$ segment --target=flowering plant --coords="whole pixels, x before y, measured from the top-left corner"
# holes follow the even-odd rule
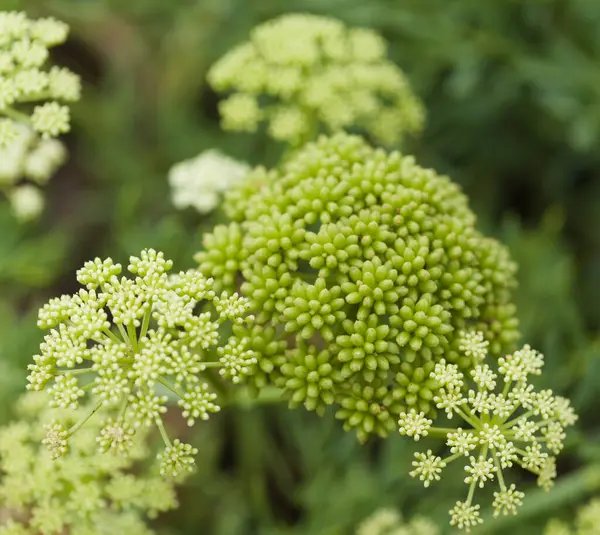
[[[136,431],[154,424],[158,427],[166,447],[160,455],[162,474],[172,476],[193,468],[195,449],[177,439],[170,441],[162,419],[170,395],[174,396],[190,426],[220,409],[216,394],[206,381],[217,381],[213,373],[236,384],[252,373],[257,357],[248,347],[248,339],[231,336],[225,344],[219,344],[219,329],[225,322],[241,325],[253,318],[245,313],[249,306],[248,300],[235,294],[215,293],[211,281],[195,271],[167,275],[173,264],[162,254],[151,249],[142,251],[140,257],[131,257],[128,269],[134,278],[118,277],[123,267],[110,259],[87,262],[77,273],[77,279],[86,288],[73,295],[53,299],[40,310],[38,326],[50,330],[29,368],[29,390],[43,390],[50,384],[51,405],[75,410],[87,392],[93,401],[92,409],[70,427],[58,421],[48,426],[44,441],[55,459],[65,454],[71,437],[101,408],[106,416],[96,438],[101,451],[113,450],[126,455],[133,445]]]
[[[426,487],[440,478],[444,468],[453,461],[465,461],[466,482],[469,486],[466,501],[458,501],[450,511],[451,524],[467,531],[482,522],[479,512],[480,506],[474,502],[475,491],[497,480],[499,489],[494,494],[494,516],[515,514],[525,495],[515,485],[506,483],[503,471],[516,464],[537,475],[538,485],[549,490],[556,475],[555,456],[562,450],[566,427],[573,425],[577,418],[567,399],[553,395],[551,390],[536,391],[530,382],[530,376],[541,374],[543,355],[527,346],[497,360],[497,372],[485,360],[487,344],[480,332],[464,337],[462,345],[464,352],[475,359],[476,365],[468,374],[462,373],[456,365],[448,363],[443,359],[434,366],[431,376],[440,388],[433,400],[437,408],[444,411],[450,424],[456,415],[462,420],[457,428],[434,427],[431,419],[413,409],[402,414],[399,419],[399,430],[401,434],[413,437],[416,441],[427,436],[442,438],[449,449],[449,455],[441,458],[430,449],[415,454],[414,469],[409,475],[420,478]]]

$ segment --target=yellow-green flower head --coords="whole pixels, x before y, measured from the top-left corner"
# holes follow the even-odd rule
[[[211,280],[194,271],[168,275],[173,263],[151,249],[142,251],[140,257],[131,257],[128,269],[133,278],[121,276],[122,267],[108,259],[87,262],[77,273],[77,279],[85,288],[75,294],[53,299],[40,310],[38,326],[49,331],[29,368],[28,388],[34,390],[49,389],[51,406],[76,410],[81,400],[89,397],[95,408],[72,428],[59,421],[49,424],[44,442],[55,458],[64,455],[77,430],[101,408],[104,418],[95,439],[100,450],[126,454],[135,444],[137,431],[151,425],[157,425],[165,443],[165,451],[159,454],[162,474],[174,476],[193,467],[194,448],[177,440],[171,442],[161,420],[170,398],[179,407],[190,426],[220,410],[216,396],[207,383],[218,378],[237,384],[254,372],[257,359],[248,339],[232,336],[220,343],[220,326],[225,323],[241,326],[253,318],[246,313],[250,301],[236,294],[214,293]]]
[[[416,516],[409,521],[404,520],[398,512],[392,509],[383,508],[378,510],[360,524],[356,531],[356,535],[439,535],[440,531],[434,523],[424,517]]]
[[[488,348],[496,356],[510,347],[518,336],[511,292],[515,285],[515,267],[503,245],[482,235],[475,227],[475,217],[459,187],[448,178],[418,166],[412,157],[373,149],[359,137],[341,133],[331,137],[323,137],[292,155],[278,170],[253,172],[242,189],[227,196],[227,212],[236,220],[205,236],[205,249],[196,256],[201,271],[214,278],[218,287],[232,291],[241,279],[241,293],[250,299],[259,325],[275,330],[261,343],[278,349],[267,357],[259,355],[258,367],[288,393],[292,405],[322,412],[327,405],[336,405],[346,428],[355,428],[362,440],[371,432],[384,436],[397,428],[398,415],[412,408],[429,416],[435,412],[436,381],[429,376],[442,357],[463,370],[472,368]],[[484,334],[464,337],[459,333],[476,330]]]
[[[360,129],[384,144],[396,144],[407,134],[414,134],[422,128],[424,113],[422,105],[411,89],[402,71],[386,58],[386,42],[374,31],[362,28],[349,28],[336,19],[308,14],[286,14],[258,26],[251,32],[249,40],[230,51],[212,67],[208,75],[209,82],[218,91],[230,95],[219,105],[225,129],[254,132],[260,123],[265,122],[270,136],[274,139],[295,145],[314,138],[320,130]]]
[[[442,458],[429,450],[415,454],[414,469],[409,475],[419,478],[426,487],[441,478],[444,468],[453,461],[464,462],[465,482],[469,487],[465,501],[458,501],[450,511],[452,525],[467,531],[481,523],[480,507],[473,498],[477,487],[496,486],[493,503],[494,516],[516,514],[525,494],[506,481],[504,471],[517,465],[537,475],[538,485],[548,490],[552,487],[556,472],[555,456],[560,453],[566,436],[565,429],[574,424],[577,418],[567,399],[553,395],[551,390],[535,391],[529,381],[532,375],[540,375],[544,356],[526,345],[521,349],[498,359],[494,368],[481,357],[469,373],[463,373],[456,364],[451,364],[442,359],[435,365],[430,377],[436,381],[439,388],[433,400],[438,409],[445,412],[451,425],[457,416],[460,421],[455,429],[432,427],[433,421],[413,408],[399,417],[400,433],[418,440],[425,436],[440,437],[444,439],[449,450],[448,455]],[[463,336],[462,347],[477,345],[476,336]],[[473,346],[462,351],[473,351]]]
[[[140,444],[129,449],[129,457],[97,454],[95,436],[101,429],[101,419],[94,419],[69,442],[70,453],[57,459],[47,449],[39,444],[44,428],[51,429],[51,435],[60,442],[63,426],[55,422],[59,420],[71,427],[93,407],[81,407],[76,410],[49,408],[49,395],[35,392],[26,394],[19,404],[21,420],[0,428],[0,506],[3,512],[1,535],[33,534],[50,535],[61,533],[84,534],[113,533],[127,533],[133,535],[152,535],[143,517],[177,507],[174,485],[151,473],[140,473],[138,464],[135,477],[129,473],[136,463],[148,454],[145,447]],[[155,487],[160,487],[163,497],[162,503],[156,503],[152,495]],[[100,416],[106,417],[105,409],[99,409]]]
[[[64,42],[68,34],[68,28],[66,24],[51,18],[32,20],[28,19],[24,13],[0,11],[0,146],[9,144],[18,133],[15,127],[16,123],[21,123],[30,127],[44,138],[57,136],[68,131],[70,117],[69,108],[64,103],[78,100],[80,96],[81,84],[78,76],[65,68],[47,66],[50,48]]]
[[[596,497],[587,504],[579,508],[573,522],[568,523],[557,519],[552,519],[545,528],[544,535],[600,535],[600,498]]]

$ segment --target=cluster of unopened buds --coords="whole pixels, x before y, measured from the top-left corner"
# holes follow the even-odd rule
[[[531,375],[540,375],[544,357],[526,344],[522,349],[498,359],[496,369],[486,362],[485,341],[480,333],[470,333],[464,337],[463,350],[477,362],[468,374],[461,372],[458,367],[443,360],[436,364],[431,376],[440,386],[433,402],[451,422],[455,416],[463,420],[458,428],[433,427],[433,421],[420,412],[412,410],[402,414],[399,420],[400,433],[411,437],[417,441],[423,437],[442,438],[449,449],[447,456],[439,456],[430,449],[416,453],[411,476],[419,478],[426,487],[439,480],[445,467],[454,461],[465,462],[465,483],[469,486],[466,500],[457,502],[450,512],[451,524],[467,531],[481,523],[480,505],[474,502],[475,490],[497,481],[498,489],[494,494],[493,506],[494,516],[516,513],[524,497],[523,493],[505,479],[504,471],[514,465],[518,465],[538,476],[538,485],[547,490],[551,487],[556,476],[556,456],[562,451],[566,427],[573,425],[577,418],[567,398],[553,395],[551,390],[536,391],[529,381]]]
[[[257,360],[254,352],[248,349],[248,339],[230,336],[224,344],[219,343],[221,327],[225,322],[240,326],[253,318],[247,314],[248,300],[235,294],[217,294],[211,289],[212,281],[193,271],[168,275],[173,263],[152,249],[142,251],[140,257],[131,257],[128,269],[134,278],[119,277],[122,267],[108,259],[88,262],[77,274],[78,281],[86,287],[74,295],[53,299],[40,310],[38,326],[50,330],[29,368],[29,390],[44,390],[48,384],[52,406],[76,409],[80,400],[89,393],[93,408],[87,415],[68,429],[60,421],[49,424],[44,442],[56,458],[67,452],[69,438],[101,408],[107,416],[96,439],[101,450],[126,454],[133,445],[136,430],[155,423],[164,439],[165,449],[159,456],[162,474],[173,476],[193,468],[195,448],[177,439],[171,441],[163,424],[163,418],[170,397],[174,398],[189,426],[220,410],[211,382],[221,389],[219,378],[236,384],[253,372]]]

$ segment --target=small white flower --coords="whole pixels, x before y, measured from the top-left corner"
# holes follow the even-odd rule
[[[45,201],[43,194],[37,187],[27,184],[15,188],[10,192],[8,196],[12,212],[17,220],[24,222],[34,220],[38,218],[44,209]]]
[[[160,461],[160,471],[161,475],[166,476],[175,477],[183,471],[193,471],[195,464],[193,456],[197,454],[198,450],[189,444],[183,443],[178,439],[175,439],[172,445],[166,447],[164,451],[156,456]]]
[[[524,493],[517,490],[514,484],[511,484],[510,487],[498,492],[494,492],[494,500],[493,505],[495,518],[501,514],[505,515],[512,514],[517,514],[517,508],[522,505],[522,500],[524,497]]]
[[[416,460],[411,463],[415,469],[408,474],[412,477],[418,477],[423,482],[425,487],[428,487],[432,481],[439,481],[441,473],[446,464],[439,456],[435,456],[430,449],[426,453],[418,452],[414,454]]]
[[[169,173],[169,182],[171,186],[173,204],[176,208],[181,209],[192,207],[202,214],[211,212],[219,204],[221,194],[234,185],[244,180],[250,169],[245,163],[238,162],[216,150],[210,150],[202,153],[194,159],[188,160],[175,165]]]
[[[506,442],[506,438],[501,430],[498,425],[491,425],[485,422],[479,432],[479,442],[481,445],[485,445],[491,448],[499,448],[503,446]]]
[[[485,482],[494,479],[496,468],[492,458],[486,459],[481,457],[477,459],[471,456],[470,461],[471,464],[465,467],[465,471],[469,474],[464,480],[466,484],[476,483],[481,488],[485,487]]]
[[[463,431],[460,427],[454,432],[448,434],[446,443],[452,454],[458,453],[467,456],[474,449],[478,446],[478,439],[473,432]]]
[[[413,437],[416,442],[423,436],[423,437],[427,436],[429,428],[432,426],[433,421],[425,417],[425,413],[421,412],[418,413],[414,408],[407,412],[401,414],[398,421],[399,429],[400,434]]]
[[[440,387],[444,387],[448,390],[453,390],[460,389],[463,385],[463,374],[458,370],[458,366],[454,364],[449,364],[442,358],[435,366],[433,372],[429,375],[438,382]]]
[[[479,508],[480,510],[480,505],[474,505],[464,502],[457,501],[454,507],[448,512],[451,516],[450,525],[458,527],[459,529],[463,529],[468,533],[472,527],[482,523],[483,521],[480,517]]]
[[[471,371],[471,375],[474,381],[480,389],[484,390],[488,390],[492,391],[496,385],[496,375],[487,364],[481,364],[483,365],[478,365]]]
[[[460,332],[459,349],[464,352],[465,355],[472,358],[475,362],[479,362],[483,360],[487,354],[489,343],[484,337],[483,333],[479,331],[467,332]]]

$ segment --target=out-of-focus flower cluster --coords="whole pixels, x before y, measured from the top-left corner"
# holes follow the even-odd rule
[[[573,522],[568,523],[557,519],[552,519],[545,528],[544,535],[600,535],[600,498],[594,498],[587,504],[578,510]]]
[[[291,156],[278,171],[258,170],[245,184],[227,194],[227,211],[234,221],[205,235],[205,249],[195,256],[201,271],[214,278],[219,287],[233,291],[240,272],[243,277],[241,292],[250,299],[258,322],[251,330],[238,328],[240,336],[248,336],[259,356],[258,369],[252,380],[259,388],[269,380],[284,389],[292,404],[322,413],[327,405],[338,405],[337,415],[347,429],[355,429],[361,441],[373,432],[382,436],[397,430],[398,416],[411,408],[433,415],[438,384],[430,375],[442,357],[465,371],[477,363],[473,355],[461,352],[459,331],[481,330],[495,355],[512,346],[518,335],[511,293],[515,285],[515,266],[504,247],[476,230],[475,217],[459,187],[448,178],[418,166],[412,157],[373,149],[359,137],[340,133],[332,137],[322,137]]]
[[[69,130],[69,107],[59,103],[79,100],[81,87],[79,77],[67,69],[58,67],[45,68],[49,55],[49,49],[64,42],[68,34],[68,25],[51,18],[31,20],[22,12],[0,12],[0,145],[8,145],[18,134],[16,123],[26,124],[44,137],[55,137]]]
[[[329,132],[343,129],[360,128],[384,144],[396,144],[407,134],[414,134],[422,128],[424,116],[423,106],[411,89],[402,71],[386,58],[386,44],[382,37],[372,30],[363,28],[349,28],[336,19],[308,14],[287,14],[257,26],[251,33],[249,40],[233,49],[214,65],[208,74],[208,80],[217,91],[231,93],[220,105],[223,128],[253,132],[264,121],[272,138],[296,145],[315,138],[322,126]]]
[[[360,524],[355,535],[439,535],[440,531],[436,525],[426,518],[417,516],[412,518],[410,521],[405,521],[399,513],[395,510],[386,508],[378,510]]]
[[[49,58],[49,49],[64,42],[68,34],[68,25],[51,18],[30,20],[21,12],[0,11],[0,189],[6,192],[15,216],[22,221],[34,219],[41,213],[44,203],[41,191],[32,184],[18,185],[20,179],[25,178],[42,186],[65,160],[65,151],[60,142],[51,139],[70,130],[70,110],[66,103],[78,100],[81,92],[81,84],[78,76],[66,68],[46,66]]]
[[[53,299],[40,310],[38,326],[49,331],[29,368],[28,388],[35,391],[48,388],[52,406],[76,409],[82,397],[90,397],[94,406],[92,411],[71,427],[58,421],[48,427],[44,441],[56,459],[68,450],[71,437],[101,408],[105,416],[96,437],[100,450],[127,454],[134,444],[136,431],[152,425],[158,426],[166,447],[159,455],[162,475],[174,476],[193,468],[195,449],[177,439],[171,442],[162,420],[170,396],[176,401],[190,426],[220,409],[211,381],[221,388],[218,377],[237,384],[254,371],[256,359],[247,339],[233,336],[220,343],[220,329],[223,324],[243,325],[252,318],[247,315],[248,300],[235,294],[217,293],[212,289],[212,281],[196,271],[168,275],[173,263],[152,249],[143,251],[139,257],[131,257],[128,269],[134,278],[119,277],[122,268],[110,259],[87,262],[77,273],[77,279],[85,287],[76,294]]]
[[[192,207],[202,214],[208,213],[215,209],[220,202],[222,193],[245,179],[250,169],[248,165],[237,161],[213,149],[204,152],[192,159],[181,162],[173,166],[169,173],[169,182],[171,187],[172,201],[176,208],[181,209]]]
[[[16,218],[22,221],[27,221],[37,218],[43,209],[44,205],[44,198],[41,190],[37,187],[45,184],[65,160],[66,152],[61,142],[55,139],[41,139],[29,128],[20,124],[16,126],[18,134],[9,145],[0,148],[0,189],[5,191],[9,200],[13,212]],[[36,184],[18,184],[23,177]]]
[[[3,519],[0,535],[54,535],[64,533],[75,535],[87,535],[103,533],[126,533],[130,535],[149,535],[153,533],[145,524],[144,516],[154,517],[159,513],[176,507],[177,503],[173,485],[159,476],[137,470],[135,478],[130,472],[136,462],[147,456],[145,445],[141,442],[131,448],[128,457],[97,454],[96,435],[99,431],[99,421],[92,422],[71,439],[69,455],[54,461],[48,451],[38,444],[43,436],[43,424],[49,424],[56,419],[66,422],[74,422],[87,411],[83,406],[74,411],[48,408],[48,396],[41,393],[27,393],[20,402],[21,420],[0,428],[0,503]]]
[[[474,500],[475,490],[490,485],[498,485],[493,501],[494,515],[516,514],[525,494],[506,482],[503,471],[516,464],[537,475],[538,485],[549,491],[556,476],[556,456],[562,451],[566,428],[574,424],[577,418],[567,399],[553,394],[551,390],[536,391],[530,381],[530,376],[541,374],[543,355],[528,346],[498,359],[495,367],[485,361],[485,349],[482,344],[483,335],[466,336],[463,344],[464,350],[476,354],[477,364],[465,375],[458,366],[443,359],[436,364],[431,375],[439,387],[433,401],[438,409],[445,412],[450,424],[457,415],[461,421],[457,428],[436,428],[426,415],[413,409],[401,415],[399,419],[400,433],[418,440],[424,436],[442,437],[450,451],[447,457],[438,456],[430,449],[415,454],[414,469],[409,475],[420,478],[426,487],[439,480],[445,467],[453,461],[465,462],[465,482],[469,487],[466,501],[457,501],[450,511],[452,525],[467,531],[482,522],[479,511],[480,507]]]

